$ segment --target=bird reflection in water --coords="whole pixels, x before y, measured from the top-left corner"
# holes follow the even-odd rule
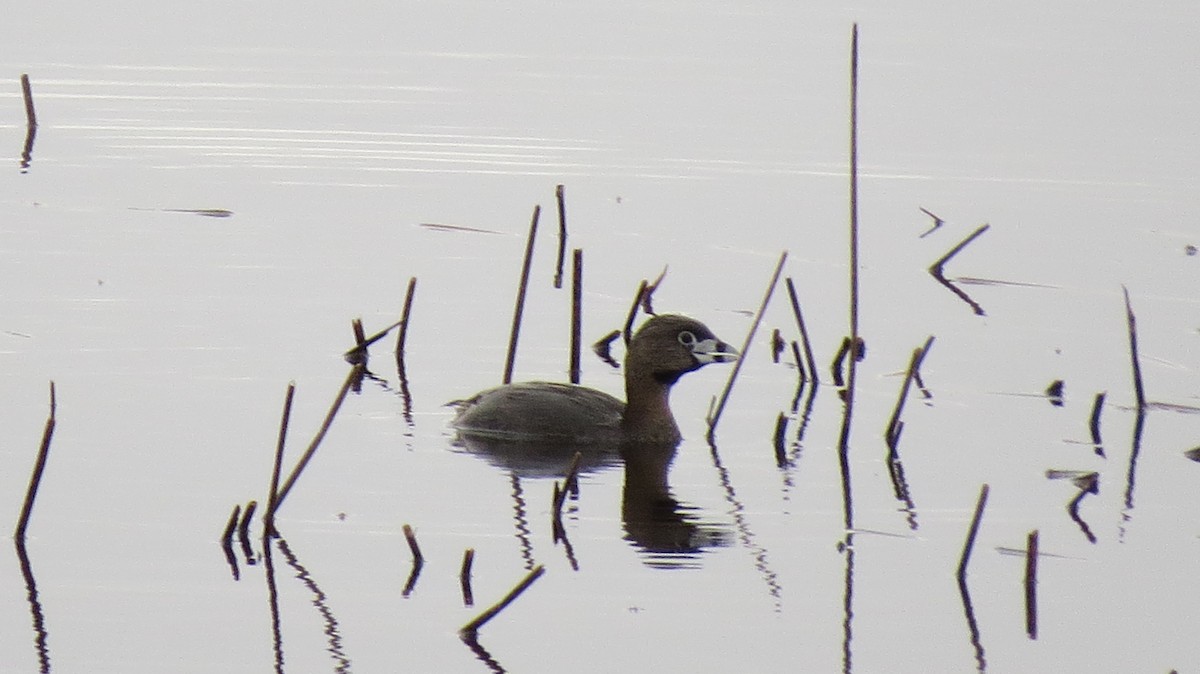
[[[637,548],[648,566],[671,569],[699,567],[699,557],[708,549],[732,545],[733,535],[729,525],[706,520],[700,508],[678,501],[671,492],[668,473],[677,450],[677,443],[628,442],[624,443],[562,444],[528,441],[515,441],[460,434],[454,442],[462,451],[479,457],[509,475],[513,483],[519,532],[525,529],[522,479],[562,478],[576,451],[581,455],[579,475],[596,474],[624,464],[624,479],[621,510],[624,538]],[[526,537],[519,533],[523,550],[532,547]]]

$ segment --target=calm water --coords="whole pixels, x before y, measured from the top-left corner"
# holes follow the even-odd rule
[[[1200,24],[1190,6],[968,7],[939,2],[902,10],[883,3],[816,9],[776,4],[616,3],[584,7],[532,1],[488,8],[471,3],[369,3],[332,11],[283,3],[25,8],[9,14],[0,48],[0,145],[12,162],[0,175],[0,495],[15,523],[56,381],[59,416],[26,550],[38,600],[31,604],[17,554],[0,555],[0,671],[488,671],[455,631],[540,563],[548,572],[479,635],[493,668],[522,671],[1190,671],[1200,654],[1188,628],[1200,619],[1198,466],[1183,455],[1200,443],[1200,346],[1198,157]],[[772,301],[710,448],[703,417],[730,370],[713,366],[683,379],[671,401],[685,435],[669,483],[700,544],[686,554],[657,553],[622,520],[622,466],[588,472],[564,519],[570,550],[551,536],[551,480],[475,457],[452,445],[444,403],[499,382],[525,232],[535,203],[544,209],[516,372],[521,379],[565,377],[568,294],[553,288],[555,184],[565,185],[571,246],[585,249],[585,340],[620,327],[636,284],[670,266],[654,305],[700,318],[727,340],[740,345],[780,252],[786,249],[825,383],[795,414],[796,368],[770,362],[770,330],[799,337],[782,288]],[[264,552],[255,522],[251,565],[238,548],[236,581],[217,541],[232,506],[265,497],[285,387],[296,381],[287,465],[306,447],[345,376],[352,317],[376,331],[398,319],[408,278],[419,278],[406,356],[409,416],[386,338],[279,516],[284,542]],[[847,75],[851,23],[861,26],[862,333],[869,349],[860,367],[850,455],[855,532],[847,555],[837,445],[843,407],[826,371],[847,328]],[[899,448],[912,505],[895,498],[883,435],[913,349],[935,337],[905,411]],[[1135,307],[1147,397],[1158,405],[1137,432],[1122,284]],[[954,575],[981,483],[991,488],[968,574],[975,638]],[[992,227],[945,267],[987,314],[983,317],[932,279],[925,268],[984,222]],[[1040,531],[1037,640],[1026,636],[1023,553],[1028,532]],[[30,73],[40,124],[29,167],[19,167],[25,127],[18,77]],[[1099,491],[1078,504],[1086,530],[1066,513],[1079,488],[1050,470],[1097,471]],[[620,373],[585,353],[583,382],[619,394]],[[414,526],[427,562],[407,594],[411,559],[400,527]],[[475,607],[463,607],[458,564],[473,547]],[[789,413],[785,466],[777,465],[772,438],[779,412]],[[1100,391],[1103,457],[1096,453],[1088,421]],[[1066,382],[1062,407],[1042,394],[1055,379]]]

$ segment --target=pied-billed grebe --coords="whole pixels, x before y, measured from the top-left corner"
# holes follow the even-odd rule
[[[517,383],[486,390],[467,400],[458,402],[459,411],[452,424],[460,434],[506,440],[561,442],[608,442],[621,441],[677,443],[681,437],[669,406],[669,389],[684,374],[710,363],[734,361],[738,356],[738,351],[719,339],[701,322],[679,315],[658,315],[645,322],[631,340],[625,358],[625,377],[626,403],[603,392],[577,385],[542,382]]]

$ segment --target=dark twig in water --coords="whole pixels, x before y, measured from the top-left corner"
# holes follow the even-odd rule
[[[920,235],[919,238],[923,238],[938,229],[944,225],[944,220],[930,211],[923,207],[919,207],[919,210],[926,215],[933,219],[933,223],[931,227]]]
[[[276,507],[278,486],[282,467],[282,461],[295,391],[295,382],[290,382],[287,389],[277,442],[269,488],[267,506],[263,517],[264,529],[264,535],[276,536],[273,517]]]
[[[1095,453],[1099,456],[1104,457],[1105,455],[1102,444],[1100,428],[1100,422],[1102,410],[1107,392],[1101,392],[1096,394],[1092,411],[1089,425]]]
[[[556,289],[562,288],[567,240],[567,230],[565,208],[564,186],[560,183],[556,188],[555,193],[556,197],[559,229],[558,234],[558,249],[553,284]]]
[[[647,291],[648,283],[644,278],[640,283],[633,300],[622,332],[625,344],[628,345],[632,338],[632,327],[634,322],[643,297]]]
[[[964,544],[957,572],[957,577],[961,585],[966,583],[967,569],[988,497],[990,488],[986,483],[982,485],[969,529]]]
[[[56,394],[55,383],[50,381],[50,409],[37,455],[15,531],[14,539],[19,542],[24,541],[32,510],[44,471],[46,464],[51,441],[56,423]]]
[[[1028,535],[1025,561],[1026,561],[1024,581],[1026,620],[1026,629],[1028,637],[1033,640],[1037,640],[1037,566],[1039,551],[1039,530],[1033,530]]]
[[[981,316],[985,315],[983,308],[962,290],[948,280],[944,275],[944,267],[947,262],[973,241],[989,229],[990,225],[984,224],[931,265],[927,271],[941,284],[958,296],[972,308],[975,314]]]
[[[810,376],[815,386],[820,383],[811,344],[803,317],[799,300],[792,278],[788,277],[785,281],[794,315],[798,327]]]
[[[1129,338],[1131,363],[1136,402],[1139,411],[1144,411],[1147,406],[1140,364],[1137,339],[1136,319],[1132,309],[1128,289],[1122,285],[1124,297]]]
[[[522,268],[515,305],[502,384],[511,384],[516,351],[528,282],[532,261],[537,228],[540,212],[540,204],[534,208],[527,239]]]
[[[497,603],[483,612],[474,619],[462,627],[458,632],[463,639],[474,639],[479,629],[492,619],[517,598],[545,572],[545,565],[538,565],[533,569],[503,598]]]
[[[267,516],[273,527],[274,517],[286,497],[305,468],[328,431],[352,384],[361,377],[363,370],[362,365],[356,365],[351,369],[317,433],[281,488],[279,489],[272,508],[268,511]]]
[[[465,550],[460,571],[460,584],[463,598],[464,606],[469,607],[473,606],[473,594],[471,584],[471,573],[475,552],[474,548],[469,548]]]
[[[593,344],[593,352],[605,362],[615,368],[620,368],[619,363],[611,356],[611,343],[623,334],[620,330],[614,330]]]
[[[572,384],[579,384],[581,379],[580,365],[582,310],[583,260],[583,250],[574,248],[573,253],[572,280],[572,293],[569,366],[569,379]]]
[[[755,334],[772,295],[777,285],[784,264],[788,256],[787,251],[783,251],[780,256],[753,322],[740,351],[740,355],[735,362],[725,387],[721,394],[714,410],[708,420],[709,424],[708,437],[712,438],[735,381],[745,360]]]
[[[1065,384],[1063,380],[1055,380],[1045,389],[1045,394],[1053,406],[1060,407],[1064,406],[1064,388]]]

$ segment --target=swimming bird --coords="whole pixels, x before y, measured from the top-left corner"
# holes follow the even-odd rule
[[[669,391],[681,376],[711,363],[728,362],[738,359],[737,350],[720,340],[701,322],[681,315],[666,314],[653,317],[644,323],[630,341],[624,361],[626,402],[598,390],[571,384],[545,382],[527,382],[510,384],[482,391],[469,399],[454,403],[460,410],[451,425],[462,435],[491,439],[527,442],[610,443],[616,442],[679,443],[681,436],[669,406]]]

